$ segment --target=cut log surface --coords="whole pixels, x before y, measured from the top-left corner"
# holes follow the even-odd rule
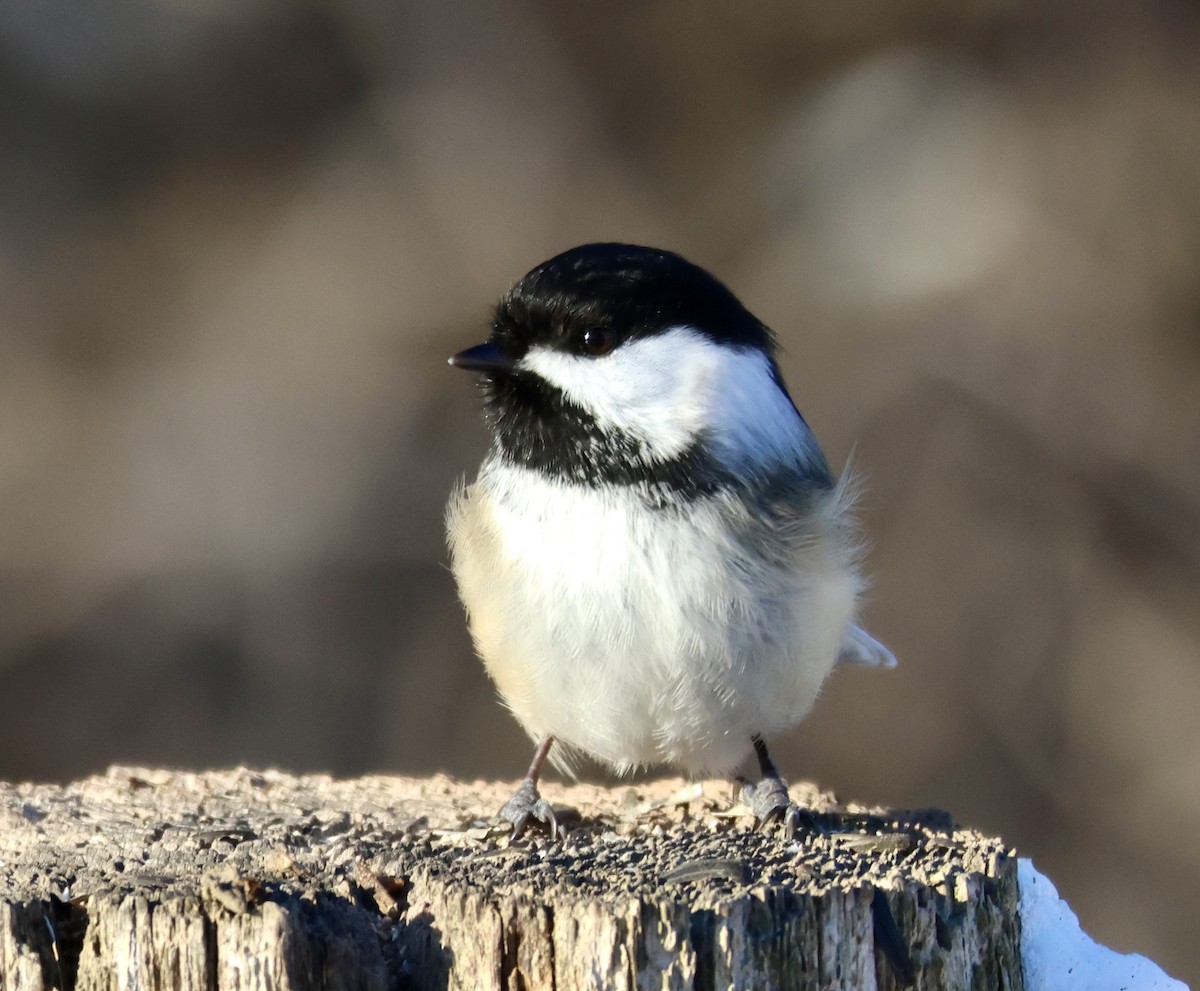
[[[537,833],[514,844],[492,818],[514,784],[380,776],[346,780],[249,770],[191,773],[116,767],[106,774],[67,785],[0,785],[0,983],[4,989],[437,989],[534,989],[1021,988],[1016,858],[997,840],[954,825],[945,813],[843,806],[811,786],[793,785],[793,796],[813,812],[812,824],[795,838],[753,830],[723,782],[689,784],[678,779],[611,788],[546,784],[542,791],[559,807],[568,832],[557,842]]]

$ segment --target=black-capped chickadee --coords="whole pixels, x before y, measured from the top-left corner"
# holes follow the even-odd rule
[[[757,786],[745,782],[742,794],[760,820],[782,819],[792,830],[799,815],[762,741],[802,720],[838,659],[892,667],[893,655],[854,623],[861,584],[848,484],[834,481],[818,443],[793,403],[776,364],[773,334],[710,274],[671,252],[620,244],[589,244],[567,251],[534,268],[501,298],[487,342],[453,356],[451,365],[482,374],[493,443],[475,481],[453,494],[446,517],[453,569],[477,650],[507,705],[538,745],[528,775],[502,811],[519,836],[532,818],[556,830],[555,814],[536,789],[541,766],[557,742],[552,761],[568,770],[572,754],[583,753],[620,772],[666,762],[695,775],[728,774],[754,749],[763,775]]]

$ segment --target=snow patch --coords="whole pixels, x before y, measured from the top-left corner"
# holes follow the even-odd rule
[[[1081,928],[1077,918],[1049,880],[1038,872],[1028,858],[1021,858],[1018,865],[1025,991],[1189,991],[1185,984],[1169,977],[1153,962],[1137,954],[1122,955],[1093,941]]]

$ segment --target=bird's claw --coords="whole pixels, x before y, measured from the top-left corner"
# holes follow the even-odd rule
[[[780,777],[765,777],[756,784],[744,780],[742,786],[742,798],[755,817],[757,828],[765,828],[775,822],[782,826],[784,838],[791,840],[798,832],[820,832],[819,827],[811,811],[802,808],[792,801],[786,785]]]
[[[499,816],[511,823],[513,828],[511,839],[515,841],[523,835],[531,821],[539,823],[548,829],[552,839],[557,839],[559,832],[559,824],[551,804],[541,797],[534,782],[527,777],[499,811]]]

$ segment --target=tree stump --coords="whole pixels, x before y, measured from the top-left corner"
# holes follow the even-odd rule
[[[0,785],[0,980],[4,989],[119,989],[498,989],[953,988],[1021,988],[1017,863],[1001,842],[955,826],[944,813],[843,807],[811,786],[795,785],[793,795],[813,811],[813,828],[792,839],[748,828],[744,809],[731,806],[728,784],[672,780],[612,788],[546,786],[570,830],[558,843],[538,834],[513,844],[490,817],[511,792],[513,784],[382,777],[347,780],[247,770],[189,773],[119,767],[71,785]]]

